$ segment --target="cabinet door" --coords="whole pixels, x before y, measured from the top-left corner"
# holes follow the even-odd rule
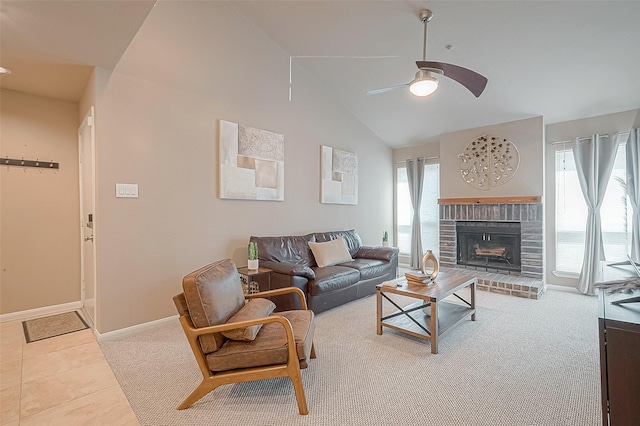
[[[606,334],[609,404],[610,426],[625,425],[640,425],[640,326],[633,324],[607,321]]]

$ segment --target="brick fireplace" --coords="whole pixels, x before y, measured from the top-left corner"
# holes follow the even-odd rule
[[[528,298],[537,299],[546,290],[543,283],[544,269],[543,221],[543,205],[540,197],[506,197],[502,198],[456,199],[439,199],[440,241],[440,263],[442,267],[462,268],[473,271],[478,278],[478,289]]]

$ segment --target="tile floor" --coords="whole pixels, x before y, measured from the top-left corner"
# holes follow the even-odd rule
[[[26,344],[21,321],[0,323],[0,424],[12,426],[43,425],[88,425],[139,426],[137,419],[107,362],[91,330],[85,330]]]

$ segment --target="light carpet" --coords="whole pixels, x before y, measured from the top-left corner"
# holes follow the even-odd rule
[[[538,301],[484,292],[477,292],[477,321],[465,320],[439,338],[439,354],[431,355],[429,343],[385,328],[382,336],[375,334],[375,297],[371,296],[316,315],[315,345],[317,356],[302,373],[309,410],[308,416],[299,416],[291,382],[286,378],[221,386],[188,409],[181,411],[174,409],[200,383],[201,375],[178,322],[101,344],[102,349],[133,409],[142,425],[419,425],[569,425],[584,426],[601,424],[597,299],[575,293],[550,290]]]
[[[26,341],[28,343],[66,334],[90,328],[77,311],[73,311],[24,321],[22,323]]]

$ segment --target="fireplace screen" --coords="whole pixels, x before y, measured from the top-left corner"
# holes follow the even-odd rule
[[[521,231],[519,222],[466,222],[458,221],[456,225],[457,259],[458,265],[466,265],[493,268],[502,270],[521,271],[521,260],[520,256],[521,242]]]

